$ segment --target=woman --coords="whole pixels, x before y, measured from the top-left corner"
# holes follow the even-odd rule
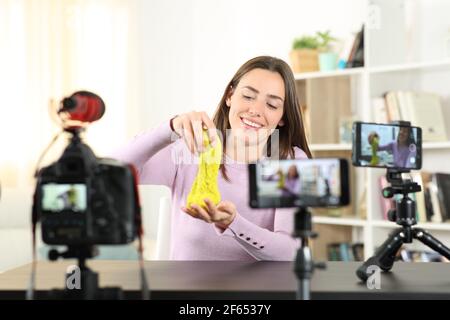
[[[114,157],[136,165],[140,176],[140,183],[168,185],[172,192],[172,220],[171,259],[178,260],[293,260],[297,242],[291,236],[293,228],[293,211],[274,209],[254,210],[249,207],[247,164],[262,158],[306,158],[311,156],[307,144],[292,71],[284,61],[273,57],[261,56],[250,60],[240,67],[227,86],[212,121],[205,112],[189,112],[175,117],[156,128],[140,135],[117,153]],[[222,200],[216,206],[206,198],[207,209],[194,205],[189,208],[184,207],[199,165],[187,160],[186,154],[196,154],[203,150],[202,129],[208,129],[209,137],[213,144],[222,138],[223,158],[219,173],[218,184]],[[272,139],[276,131],[279,135],[278,150],[273,151]],[[178,137],[174,143],[171,138],[174,132]]]
[[[376,151],[386,151],[390,152],[393,156],[394,167],[403,168],[411,168],[416,166],[414,161],[417,153],[415,140],[412,131],[411,127],[400,127],[399,132],[397,136],[397,140],[389,143],[385,145],[379,145]],[[369,141],[370,143],[370,136]]]
[[[300,192],[300,176],[296,165],[291,165],[288,169],[288,170],[284,183],[281,187],[282,191],[282,196],[285,197],[298,197]]]

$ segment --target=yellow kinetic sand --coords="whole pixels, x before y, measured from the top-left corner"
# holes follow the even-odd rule
[[[277,185],[279,189],[283,189],[285,186],[285,176],[281,169],[278,172],[279,179],[278,181],[278,185]]]
[[[220,202],[221,198],[217,182],[222,155],[222,146],[219,139],[216,139],[216,143],[214,147],[211,147],[207,131],[203,131],[203,143],[207,150],[200,154],[200,161],[197,175],[187,199],[187,207],[190,207],[193,203],[205,208],[207,207],[203,199],[208,198],[216,205]]]

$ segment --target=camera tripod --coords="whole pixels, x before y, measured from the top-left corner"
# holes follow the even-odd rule
[[[317,233],[312,231],[312,218],[311,213],[307,208],[301,207],[295,212],[294,232],[293,236],[301,239],[301,246],[297,251],[295,263],[294,267],[294,271],[297,276],[298,282],[298,286],[296,294],[296,300],[310,300],[310,284],[315,268],[324,269],[326,268],[325,263],[315,263],[312,258],[311,248],[309,246],[310,239],[317,237]]]
[[[384,198],[391,198],[396,194],[401,194],[403,198],[396,200],[396,209],[393,209],[388,212],[388,219],[401,226],[390,234],[388,238],[379,248],[374,255],[365,262],[357,269],[356,274],[360,280],[366,281],[371,276],[367,272],[368,266],[375,265],[385,272],[390,270],[393,266],[397,252],[404,243],[412,243],[415,238],[430,248],[439,253],[450,260],[450,249],[429,233],[423,229],[412,227],[417,224],[416,217],[416,206],[415,201],[410,198],[407,194],[421,192],[421,186],[410,180],[403,180],[401,174],[411,172],[408,170],[400,170],[388,169],[386,177],[391,186],[383,189],[382,193]]]
[[[67,251],[61,253],[54,249],[50,250],[49,255],[49,260],[54,261],[60,257],[65,258],[77,258],[79,274],[76,272],[73,274],[66,274],[66,289],[62,290],[53,290],[49,292],[49,299],[78,300],[120,300],[124,299],[122,290],[118,287],[104,288],[99,288],[98,277],[98,273],[94,272],[86,266],[86,259],[94,257],[98,254],[96,246],[69,246]],[[71,281],[75,279],[75,284]],[[79,280],[75,278],[79,276]]]

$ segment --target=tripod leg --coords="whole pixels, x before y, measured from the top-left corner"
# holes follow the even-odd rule
[[[296,299],[299,300],[310,300],[310,279],[302,279],[298,281],[298,285]]]
[[[310,300],[310,282],[314,269],[314,263],[312,259],[311,251],[308,245],[308,238],[302,238],[302,244],[297,253],[294,267],[294,271],[297,275],[298,281],[297,295],[296,296],[297,300]]]
[[[380,247],[375,254],[365,262],[357,269],[356,274],[361,281],[365,281],[371,276],[367,272],[368,266],[375,265],[379,267],[384,271],[389,271],[392,267],[394,263],[396,254],[404,242],[404,238],[403,229],[399,228],[390,234],[388,238]]]
[[[447,247],[441,242],[439,240],[423,229],[417,228],[414,229],[413,237],[417,239],[435,251],[439,253],[445,257],[450,260],[450,249]]]

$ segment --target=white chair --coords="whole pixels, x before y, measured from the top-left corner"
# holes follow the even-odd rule
[[[171,220],[171,203],[170,198],[166,197],[162,197],[160,200],[160,204],[158,216],[158,226],[156,243],[156,247],[155,260],[169,260],[170,258]]]
[[[149,260],[168,260],[170,253],[170,232],[171,216],[170,189],[164,186],[144,185],[140,185],[139,188],[142,210],[142,216],[144,231],[144,259]]]
[[[32,257],[31,226],[31,215],[32,199],[34,187],[25,186],[27,187],[9,188],[2,189],[2,198],[0,202],[0,272],[31,262]]]

